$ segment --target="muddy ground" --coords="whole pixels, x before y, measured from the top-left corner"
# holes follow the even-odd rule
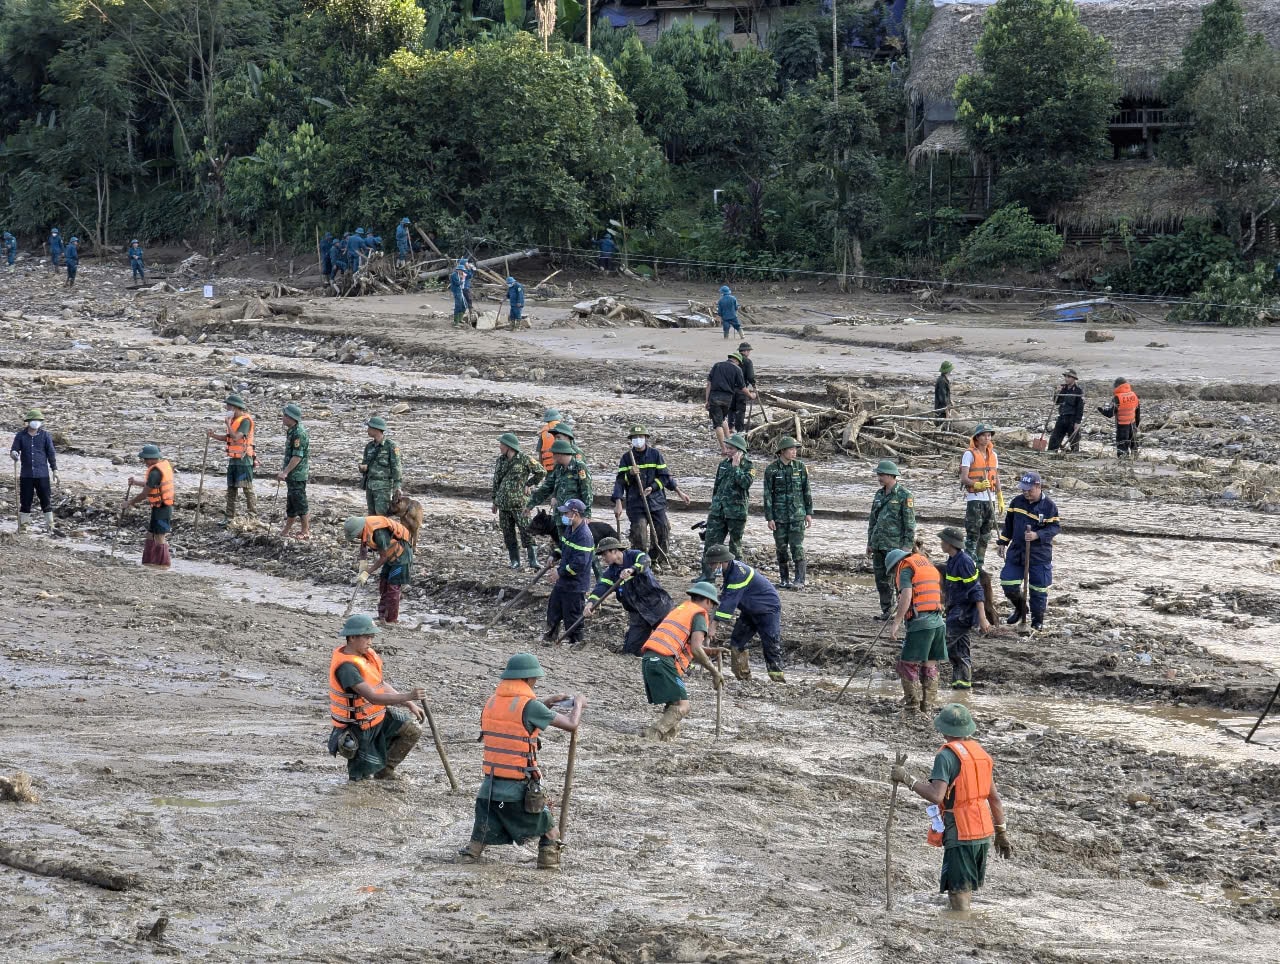
[[[511,429],[531,441],[544,404],[572,413],[595,480],[597,518],[613,521],[606,500],[630,420],[646,422],[694,505],[671,513],[680,562],[661,577],[675,591],[690,579],[716,461],[699,404],[705,369],[727,351],[718,331],[569,324],[569,304],[602,293],[652,309],[710,299],[714,285],[642,284],[568,272],[530,306],[530,331],[453,334],[440,293],[373,299],[286,298],[291,314],[215,320],[198,292],[131,292],[118,268],[85,264],[72,294],[33,265],[0,276],[0,412],[40,405],[59,445],[58,534],[15,535],[12,507],[0,531],[8,605],[0,617],[0,676],[11,706],[0,771],[30,774],[40,802],[3,804],[0,935],[7,956],[30,960],[346,960],[361,955],[396,961],[1199,961],[1280,960],[1279,723],[1242,742],[1278,672],[1280,332],[1173,328],[1145,319],[1104,345],[1085,345],[1081,327],[1030,321],[1027,306],[997,306],[987,315],[928,314],[906,296],[844,295],[807,282],[741,288],[760,381],[769,391],[817,403],[840,378],[923,407],[940,360],[957,362],[956,400],[1001,428],[1005,465],[1041,469],[1064,516],[1047,632],[1032,642],[1011,634],[978,641],[971,708],[994,757],[1018,856],[994,865],[970,916],[946,913],[935,890],[940,853],[925,845],[923,801],[901,797],[893,837],[896,908],[884,913],[888,762],[900,748],[921,773],[939,742],[926,726],[898,716],[890,647],[882,642],[841,703],[835,696],[878,628],[869,569],[862,555],[875,456],[807,451],[816,505],[808,591],[784,596],[788,683],[729,682],[722,739],[714,739],[714,698],[705,677],[691,681],[695,711],[675,744],[649,744],[640,735],[650,716],[635,660],[613,653],[625,624],[617,608],[598,620],[583,651],[541,646],[542,589],[491,632],[482,623],[530,574],[510,572],[487,502],[496,435]],[[326,664],[353,582],[350,552],[339,545],[341,520],[363,502],[356,481],[364,418],[386,414],[405,457],[407,486],[426,508],[417,579],[381,649],[394,682],[426,685],[461,788],[453,794],[429,743],[409,759],[402,785],[352,785],[324,750]],[[587,694],[563,874],[538,874],[531,849],[496,849],[476,868],[452,862],[468,835],[478,771],[477,714],[508,654],[529,647],[545,662],[550,690]],[[261,524],[219,528],[222,487],[210,471],[200,533],[191,531],[204,443],[233,387],[252,403],[263,470],[281,458],[280,405],[299,401],[311,431],[315,538],[308,545],[276,538],[284,497],[260,480]],[[1089,416],[1082,454],[1055,460],[1028,451],[1058,371],[1079,368],[1093,411],[1118,373],[1134,381],[1150,429],[1138,464],[1117,468],[1106,421]],[[139,569],[143,513],[130,513],[110,556],[119,499],[144,441],[174,457],[181,475],[172,572]],[[960,520],[956,452],[905,460],[923,533]],[[749,560],[771,574],[776,564],[756,493],[747,534]],[[218,278],[215,305],[255,304],[263,285]],[[568,739],[553,732],[543,753],[553,786],[562,779]]]

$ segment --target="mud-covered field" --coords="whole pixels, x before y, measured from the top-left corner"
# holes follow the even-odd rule
[[[924,408],[940,361],[952,358],[962,417],[995,421],[1005,471],[1039,468],[1064,517],[1045,634],[979,638],[969,704],[996,765],[1017,857],[993,863],[970,915],[952,915],[936,891],[940,852],[925,845],[924,801],[900,793],[892,841],[896,909],[885,913],[885,829],[894,752],[923,774],[940,739],[925,723],[900,717],[892,648],[882,640],[840,703],[835,697],[880,627],[870,569],[862,555],[874,457],[806,450],[817,512],[808,540],[809,589],[784,595],[787,683],[751,682],[727,682],[719,740],[709,679],[692,678],[693,715],[672,744],[642,739],[650,718],[636,660],[615,653],[626,621],[616,606],[594,621],[583,650],[542,645],[544,586],[488,632],[482,626],[532,573],[509,571],[488,498],[497,435],[512,430],[531,443],[544,405],[570,412],[595,480],[595,518],[613,522],[608,496],[629,422],[644,422],[694,504],[671,511],[679,563],[660,576],[674,595],[691,579],[717,460],[700,402],[706,369],[732,346],[715,331],[570,323],[569,305],[600,293],[651,309],[707,300],[714,286],[648,285],[584,275],[530,300],[531,331],[452,333],[441,294],[354,300],[271,297],[266,285],[219,280],[212,307],[195,292],[129,292],[124,271],[85,264],[70,295],[49,274],[23,264],[0,275],[0,408],[15,431],[26,408],[39,404],[58,446],[57,533],[17,534],[13,477],[3,479],[0,675],[9,704],[0,775],[29,774],[39,802],[0,802],[0,960],[115,961],[144,959],[639,962],[946,961],[1280,961],[1280,721],[1242,739],[1277,682],[1280,554],[1280,332],[1127,326],[1109,344],[1085,344],[1081,326],[1041,323],[1008,306],[984,315],[927,314],[904,298],[833,292],[808,282],[740,289],[762,389],[816,405],[835,380]],[[327,663],[353,584],[352,551],[339,543],[341,520],[364,505],[357,471],[367,417],[386,415],[405,461],[406,487],[426,508],[416,574],[397,626],[378,641],[394,684],[425,686],[461,789],[453,794],[429,739],[402,766],[405,782],[352,785],[325,750]],[[586,694],[563,873],[536,872],[533,849],[492,848],[476,867],[453,861],[469,834],[479,770],[478,713],[508,655],[532,648],[547,669],[546,691]],[[218,427],[227,391],[244,394],[258,418],[260,522],[222,529],[221,453],[210,451],[201,531],[192,532],[206,428]],[[157,442],[180,470],[171,572],[138,566],[146,513],[133,509],[117,532],[119,503],[143,442]],[[312,438],[312,542],[278,540],[285,495],[274,496],[284,402],[300,403]],[[957,451],[903,460],[925,540],[962,518]],[[1058,373],[1080,369],[1089,408],[1082,454],[1057,459],[1030,452]],[[1111,455],[1110,423],[1092,414],[1122,374],[1145,400],[1142,459],[1121,469]],[[756,490],[746,536],[748,560],[773,575],[776,563]],[[553,730],[541,754],[553,786],[563,779],[568,737]],[[373,588],[355,591],[357,610],[372,611]],[[761,474],[771,454],[751,452]]]

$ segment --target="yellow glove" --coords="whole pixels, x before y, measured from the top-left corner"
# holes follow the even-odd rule
[[[984,479],[974,482],[972,487],[974,492],[981,492],[989,490],[991,487],[991,483],[987,480]]]
[[[1003,516],[1006,512],[1006,505],[1002,490],[997,490],[997,509],[999,514]]]
[[[361,570],[357,576],[357,584],[363,586],[369,581],[370,575],[367,571]]]

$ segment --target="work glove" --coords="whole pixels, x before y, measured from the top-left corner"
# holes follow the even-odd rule
[[[363,586],[369,581],[370,575],[367,570],[363,570],[358,573],[356,580],[358,585]]]
[[[984,479],[974,482],[972,487],[975,492],[981,492],[989,490],[991,487],[991,483],[987,480]]]
[[[60,480],[58,475],[55,471],[52,476],[52,480],[54,485],[60,485]]]
[[[724,684],[724,676],[718,671],[713,669],[713,686],[716,691],[722,688]]]
[[[897,784],[910,785],[912,782],[904,767],[896,765],[891,768],[891,783]]]
[[[994,842],[996,850],[999,856],[1004,859],[1010,859],[1014,856],[1015,852],[1008,834],[1007,830],[1003,824],[996,828]]]
[[[10,454],[13,461],[18,462],[21,457],[19,451],[11,450]]]

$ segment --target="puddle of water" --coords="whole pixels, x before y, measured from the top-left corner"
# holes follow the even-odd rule
[[[214,800],[206,800],[184,797],[155,797],[151,799],[151,803],[156,806],[190,808],[218,808],[235,806],[245,802],[238,799]]]

